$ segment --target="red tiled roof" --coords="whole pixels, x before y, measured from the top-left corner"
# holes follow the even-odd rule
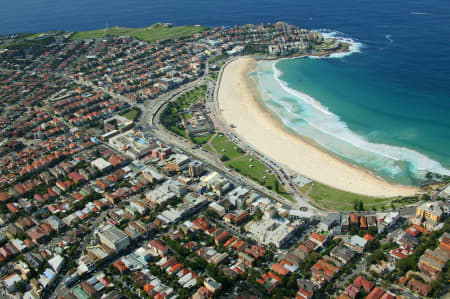
[[[360,227],[362,228],[366,228],[368,227],[367,223],[367,219],[366,216],[361,216],[360,221]]]
[[[5,202],[3,201],[8,201],[6,200],[10,199],[10,194],[7,192],[1,192],[0,195],[0,201]]]
[[[157,240],[152,240],[151,242],[150,240],[149,246],[158,250],[163,251],[164,251],[168,249],[164,244]]]
[[[271,269],[278,274],[284,276],[290,273],[290,271],[286,269],[286,268],[281,265],[277,263],[272,265]]]
[[[355,224],[359,223],[359,216],[356,214],[351,214],[350,217],[350,222]]]
[[[326,237],[322,235],[315,232],[312,232],[309,237],[311,240],[312,238],[314,242],[316,240],[320,243],[322,243],[325,239],[326,241]]]
[[[386,293],[380,298],[383,299],[395,299],[396,297],[394,295],[387,293]]]
[[[384,290],[378,287],[375,287],[369,294],[366,298],[367,299],[380,299],[384,294],[385,293]]]
[[[371,241],[375,240],[375,237],[369,234],[365,234],[363,237],[365,240],[370,241]]]
[[[361,276],[359,276],[354,280],[353,285],[358,288],[359,288],[363,287],[367,293],[374,287],[374,283]]]

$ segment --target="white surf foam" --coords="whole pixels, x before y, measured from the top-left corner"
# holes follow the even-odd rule
[[[282,89],[308,107],[308,113],[303,113],[301,116],[311,127],[327,135],[335,138],[343,142],[351,145],[364,151],[372,154],[379,158],[381,157],[393,161],[406,161],[411,164],[414,172],[423,171],[430,171],[446,175],[450,175],[450,170],[445,168],[437,161],[431,159],[425,155],[408,148],[392,146],[385,144],[378,144],[369,142],[362,137],[352,132],[344,122],[336,115],[329,111],[327,107],[323,106],[319,101],[308,95],[288,87],[286,83],[280,79],[281,72],[276,67],[277,61],[273,61],[272,68],[274,73],[273,77]],[[322,144],[334,152],[345,157],[346,153],[342,153],[331,147],[326,145]],[[272,100],[277,101],[276,96]],[[291,108],[289,112],[293,113]],[[351,156],[346,158],[352,159]],[[286,124],[286,121],[282,121]]]
[[[343,33],[338,31],[332,31],[324,29],[322,29],[316,30],[321,33],[325,38],[333,38],[341,42],[342,42],[350,44],[349,50],[348,52],[334,53],[324,58],[341,58],[356,53],[360,53],[362,48],[363,48],[363,44],[360,42],[358,42],[351,38],[347,37],[345,37]]]
[[[328,110],[326,107],[322,106],[320,102],[317,101],[312,97],[308,95],[292,89],[287,86],[283,81],[279,79],[281,75],[281,73],[276,66],[276,62],[272,62],[272,68],[274,72],[274,77],[275,79],[285,91],[306,102],[315,108],[323,113],[328,115],[332,115]]]
[[[390,43],[393,43],[395,41],[392,39],[392,35],[388,34],[386,34],[385,37]]]
[[[432,13],[424,12],[419,12],[411,11],[410,14],[413,15],[432,15]]]

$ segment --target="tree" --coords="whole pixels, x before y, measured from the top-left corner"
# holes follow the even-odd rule
[[[22,231],[18,231],[16,235],[16,238],[22,241],[23,241],[27,238],[27,234],[26,233]]]
[[[367,251],[373,251],[379,248],[380,247],[380,243],[379,240],[376,239],[370,242],[369,243],[367,247]]]
[[[277,179],[275,182],[275,190],[278,194],[280,191],[279,181]]]
[[[16,281],[15,287],[19,292],[23,294],[26,291],[27,287],[26,283],[23,281],[18,281],[17,283]]]
[[[359,201],[358,206],[358,210],[362,210],[360,211],[364,210],[364,205],[362,201]]]
[[[412,255],[411,255],[406,258],[400,259],[397,263],[397,269],[399,272],[400,273],[406,273],[410,270],[416,270],[417,268],[417,262],[415,256],[415,254],[414,254]]]
[[[377,249],[372,255],[367,258],[367,263],[370,264],[375,264],[382,260],[385,260],[386,258],[385,254],[384,253],[381,249]]]

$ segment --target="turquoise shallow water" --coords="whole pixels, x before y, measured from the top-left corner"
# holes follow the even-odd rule
[[[288,128],[299,134],[313,139],[326,150],[351,163],[366,168],[377,175],[393,182],[408,185],[415,185],[423,181],[426,172],[430,171],[450,175],[449,167],[450,129],[448,94],[440,90],[427,90],[418,85],[405,84],[404,78],[397,79],[377,72],[371,66],[363,45],[359,45],[360,50],[350,55],[343,57],[319,59],[312,58],[284,59],[277,62],[259,62],[258,69],[251,75],[256,76],[263,102],[284,124]]]

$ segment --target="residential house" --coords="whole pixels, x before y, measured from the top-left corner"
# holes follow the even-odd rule
[[[409,280],[408,284],[408,288],[415,292],[420,294],[421,295],[427,297],[430,292],[432,288],[430,285],[419,281],[414,278],[413,278]]]
[[[358,236],[359,235],[353,235],[350,240],[344,242],[344,245],[349,248],[361,254],[364,252],[364,249],[367,244],[367,240],[363,238]]]

